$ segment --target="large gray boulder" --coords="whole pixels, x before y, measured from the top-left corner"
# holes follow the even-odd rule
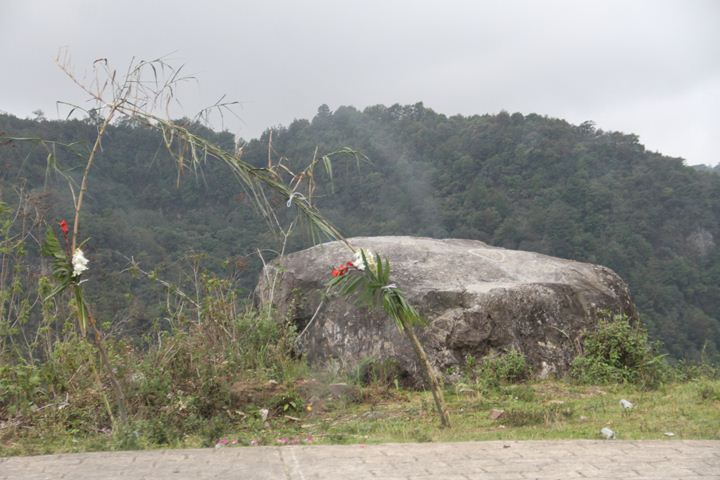
[[[477,358],[514,349],[523,353],[536,372],[541,376],[564,373],[577,353],[583,334],[594,327],[603,311],[626,314],[635,320],[636,313],[625,283],[617,274],[605,267],[556,258],[536,253],[495,248],[479,241],[390,236],[350,238],[352,246],[368,249],[390,259],[392,280],[406,293],[409,300],[430,323],[417,331],[432,363],[441,371],[462,364],[468,355]],[[326,282],[331,279],[331,268],[352,259],[354,254],[343,243],[331,242],[294,253],[268,265],[262,273],[255,296],[261,304],[273,304],[282,316],[295,323],[301,335],[297,343],[312,365],[321,365],[331,361],[349,370],[365,359],[393,360],[415,380],[421,377],[410,343],[385,314],[337,295],[326,297]]]

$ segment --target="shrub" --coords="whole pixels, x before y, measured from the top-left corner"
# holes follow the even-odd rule
[[[402,369],[397,361],[393,359],[385,359],[381,360],[370,358],[365,358],[359,364],[356,369],[355,376],[357,383],[361,385],[376,385],[384,387],[392,387],[400,384],[401,380],[404,380],[407,375]]]
[[[276,415],[281,415],[287,413],[295,413],[304,411],[305,401],[299,393],[291,389],[290,391],[273,396],[268,402],[268,408]]]
[[[498,355],[486,357],[477,368],[477,372],[478,380],[489,385],[499,385],[502,383],[513,383],[523,381],[529,378],[530,374],[530,370],[528,366],[524,355],[515,349],[513,349],[505,353]]]
[[[572,362],[570,376],[578,382],[588,384],[631,383],[646,388],[654,388],[668,379],[670,369],[664,355],[659,355],[657,351],[658,347],[649,341],[647,331],[639,325],[632,325],[626,315],[615,315],[601,320],[597,329],[586,336],[583,343],[583,352]]]
[[[720,401],[720,386],[717,385],[717,383],[713,383],[706,380],[698,382],[698,395],[699,399],[703,402],[716,401]]]
[[[711,357],[707,355],[706,346],[702,349],[699,360],[692,360],[682,359],[675,363],[672,370],[674,380],[679,381],[686,381],[704,379],[711,380],[720,378],[720,357]]]
[[[189,318],[176,317],[170,329],[156,332],[153,342],[142,347],[134,347],[122,339],[105,339],[104,344],[127,398],[129,422],[113,424],[103,392],[109,388],[109,380],[105,372],[97,368],[95,346],[72,333],[50,345],[49,356],[30,364],[9,355],[0,356],[0,423],[11,417],[20,425],[45,434],[56,431],[75,436],[90,436],[112,429],[112,437],[107,438],[110,447],[121,449],[145,448],[157,445],[181,445],[187,435],[196,435],[209,445],[238,418],[231,394],[231,386],[238,381],[262,384],[269,378],[281,380],[304,370],[305,363],[291,355],[295,332],[290,324],[274,317],[271,312],[259,312],[250,308],[236,312],[211,299],[207,300],[202,315]],[[270,399],[266,406],[277,413],[302,411],[304,404],[298,393],[290,393]]]

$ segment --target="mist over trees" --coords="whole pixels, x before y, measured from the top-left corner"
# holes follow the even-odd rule
[[[702,350],[717,355],[720,337],[720,174],[685,166],[681,160],[646,151],[636,136],[599,130],[590,122],[577,125],[538,115],[508,114],[448,117],[419,105],[372,106],[360,111],[352,107],[320,107],[315,117],[272,130],[272,149],[298,163],[307,163],[317,147],[323,153],[348,145],[368,157],[358,165],[351,161],[335,165],[333,179],[319,178],[318,202],[322,211],[348,236],[397,234],[478,239],[497,246],[534,251],[609,266],[628,281],[644,323],[674,357],[695,359]],[[245,294],[253,289],[261,263],[254,246],[277,244],[234,180],[219,165],[207,164],[201,171],[178,173],[156,133],[128,122],[114,125],[108,132],[88,193],[84,236],[92,238],[88,246],[92,264],[87,287],[101,320],[112,321],[128,333],[138,335],[163,316],[163,293],[152,283],[123,271],[130,256],[161,276],[176,280],[196,265],[237,278]],[[0,146],[0,200],[13,205],[20,193],[52,223],[71,213],[72,201],[64,178],[47,170],[47,152],[21,141]],[[92,119],[63,121],[25,120],[0,114],[0,132],[13,137],[37,137],[65,142],[92,142],[96,131]],[[259,166],[267,164],[270,131],[243,146],[243,159]],[[196,131],[231,150],[236,147],[233,135],[194,125]],[[57,151],[58,162],[72,176],[79,177],[81,161],[66,151]],[[307,246],[310,240],[299,234],[290,240],[293,250]]]

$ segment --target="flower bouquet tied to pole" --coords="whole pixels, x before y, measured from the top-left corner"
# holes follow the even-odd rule
[[[119,416],[122,423],[127,421],[127,409],[125,397],[120,384],[114,372],[103,343],[102,335],[88,307],[83,294],[82,285],[86,280],[81,278],[88,269],[89,261],[82,249],[88,240],[75,244],[75,233],[71,236],[67,221],[63,219],[58,223],[64,241],[62,246],[52,227],[48,226],[41,248],[42,255],[51,259],[52,267],[52,275],[56,283],[55,287],[45,299],[48,300],[58,296],[68,288],[72,291],[77,311],[78,325],[82,338],[88,338],[88,331],[92,332],[91,339],[97,349],[115,390]],[[115,423],[114,416],[108,400],[103,391],[103,396],[110,419]],[[99,386],[103,384],[93,364],[93,369]]]
[[[370,250],[359,248],[355,252],[354,259],[331,269],[332,278],[328,286],[332,289],[336,289],[344,296],[356,296],[370,306],[381,305],[383,309],[395,322],[398,328],[402,331],[408,326],[421,326],[427,323],[407,300],[405,294],[390,278],[390,264],[387,258],[383,260],[379,254],[374,254]]]
[[[389,260],[366,249],[358,248],[352,261],[348,261],[332,268],[331,273],[332,277],[328,283],[328,289],[338,291],[342,296],[349,297],[354,296],[365,303],[370,307],[382,306],[385,313],[391,317],[400,331],[404,332],[410,341],[431,389],[442,427],[450,427],[450,422],[442,391],[436,374],[421,344],[414,331],[414,327],[426,325],[427,321],[422,317],[407,299],[405,294],[390,277],[391,271]]]

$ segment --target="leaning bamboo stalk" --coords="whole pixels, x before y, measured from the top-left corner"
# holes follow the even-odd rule
[[[421,365],[421,369],[424,373],[432,393],[442,428],[449,428],[451,425],[447,407],[444,398],[443,392],[439,381],[422,345],[417,336],[412,325],[405,323],[403,329],[409,339],[417,357]]]

